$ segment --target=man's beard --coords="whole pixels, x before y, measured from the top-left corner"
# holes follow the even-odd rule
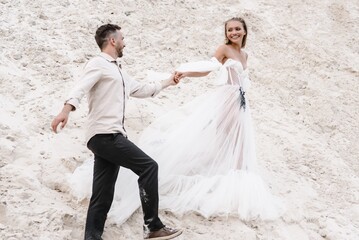
[[[123,55],[123,49],[119,49],[118,51],[117,49],[118,58],[121,58]]]

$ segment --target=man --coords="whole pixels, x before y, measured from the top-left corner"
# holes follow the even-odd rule
[[[142,84],[132,79],[123,71],[116,60],[123,55],[124,44],[121,29],[118,25],[106,24],[97,29],[95,37],[97,43],[101,50],[100,54],[90,60],[85,67],[84,72],[77,85],[70,93],[70,97],[65,103],[63,109],[54,119],[51,124],[53,131],[57,133],[57,127],[61,122],[61,128],[65,127],[69,117],[69,113],[77,108],[83,96],[87,93],[89,108],[88,123],[86,135],[87,147],[94,153],[94,169],[92,194],[88,210],[85,231],[85,240],[101,239],[107,215],[113,201],[115,185],[120,166],[130,169],[139,176],[138,182],[144,219],[144,239],[171,239],[181,234],[183,230],[172,229],[165,226],[158,217],[158,167],[157,163],[131,142],[127,138],[124,122],[125,105],[129,96],[143,98],[157,95],[162,89],[178,83],[173,74],[169,79],[159,82]]]

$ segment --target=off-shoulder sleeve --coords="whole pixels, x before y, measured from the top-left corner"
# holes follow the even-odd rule
[[[207,72],[216,71],[220,69],[222,65],[215,57],[213,57],[209,60],[206,60],[191,62],[181,64],[176,70],[176,71],[183,72]]]
[[[228,73],[227,68],[218,61],[217,58],[213,57],[209,60],[205,60],[201,61],[190,62],[182,64],[176,69],[176,71],[181,72],[213,72],[213,71],[217,73],[217,77],[216,78],[215,83],[219,85],[226,84],[228,80]]]

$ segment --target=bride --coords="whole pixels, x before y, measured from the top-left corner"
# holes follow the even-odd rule
[[[225,31],[226,43],[219,46],[212,60],[182,64],[177,70],[176,80],[186,77],[204,77],[214,70],[219,72],[217,81],[221,86],[214,91],[198,98],[184,106],[161,117],[143,131],[139,144],[140,148],[159,163],[159,176],[160,208],[179,214],[195,211],[205,217],[234,215],[243,220],[251,220],[259,218],[264,220],[278,218],[283,211],[283,207],[279,199],[271,194],[268,187],[257,172],[254,135],[249,104],[246,96],[250,86],[250,81],[247,68],[247,61],[248,55],[244,51],[247,35],[247,27],[245,21],[241,18],[232,18],[225,22]],[[140,205],[138,194],[131,191],[136,183],[136,175],[125,169],[124,173],[119,174],[116,188],[122,189],[117,191],[109,217],[118,223],[124,222]],[[88,189],[84,187],[84,182],[78,179],[84,179],[86,174],[91,168],[91,162],[87,162],[77,169],[71,179],[74,194],[80,198],[90,196],[90,181]]]

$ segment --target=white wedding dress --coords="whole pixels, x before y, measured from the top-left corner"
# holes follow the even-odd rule
[[[182,214],[195,211],[205,217],[234,215],[244,220],[251,220],[259,218],[265,220],[277,218],[283,211],[283,206],[280,200],[271,194],[268,187],[257,172],[257,168],[254,138],[250,109],[246,95],[250,85],[248,72],[239,61],[228,59],[223,65],[213,58],[209,61],[203,61],[183,64],[176,71],[202,72],[215,71],[219,72],[217,80],[220,86],[213,91],[197,98],[184,106],[166,114],[158,119],[142,132],[139,144],[140,148],[159,163],[159,177],[160,209],[166,209],[177,214]],[[127,169],[121,168],[117,182],[114,202],[108,217],[119,223],[124,222],[134,211],[140,207],[140,202],[137,184],[137,176]],[[74,172],[70,179],[73,194],[79,199],[90,197],[93,165],[92,159],[87,161]]]

